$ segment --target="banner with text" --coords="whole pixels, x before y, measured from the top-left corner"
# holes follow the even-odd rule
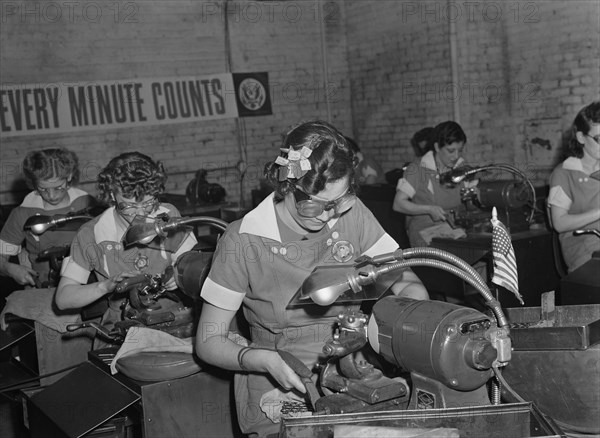
[[[239,111],[240,100],[237,95],[240,89],[239,84],[234,89],[234,81],[231,72],[206,76],[123,80],[76,83],[20,84],[0,84],[0,136],[5,137],[99,130],[221,119],[252,115],[270,114],[271,106],[266,73],[246,73],[247,76],[257,75],[265,89],[260,99],[251,100],[256,108],[245,106],[244,111]],[[248,87],[246,87],[243,102],[248,102]],[[251,90],[254,94],[261,90]]]

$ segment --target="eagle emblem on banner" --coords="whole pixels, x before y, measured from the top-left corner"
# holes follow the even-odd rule
[[[240,83],[239,90],[239,95],[241,103],[250,110],[255,110],[260,108],[266,101],[266,92],[262,84],[254,78],[247,78]]]
[[[268,72],[258,72],[254,73],[232,73],[236,95],[236,100],[239,117],[257,116],[264,115],[268,115],[272,114],[271,102],[269,89]]]

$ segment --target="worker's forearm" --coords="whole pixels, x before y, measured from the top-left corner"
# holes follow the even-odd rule
[[[575,214],[565,214],[559,217],[554,218],[553,225],[556,231],[561,232],[566,232],[571,231],[585,227],[594,222],[600,219],[600,209],[593,209],[586,212]]]
[[[410,298],[421,300],[429,299],[428,292],[423,284],[413,271],[409,270],[405,270],[402,275],[401,279],[391,286],[392,291],[395,295]]]
[[[222,336],[212,336],[206,337],[201,334],[210,331],[210,327],[202,327],[201,323],[196,338],[196,352],[199,358],[212,365],[225,369],[235,371],[270,372],[269,365],[272,365],[274,359],[279,359],[274,351],[262,348],[254,347],[247,348],[234,342],[229,339]]]
[[[393,206],[393,210],[404,214],[411,215],[421,215],[430,213],[430,205],[425,205],[417,204],[409,200],[395,200]]]
[[[426,300],[430,298],[428,292],[422,283],[411,283],[407,285],[398,293],[396,295],[417,300]]]
[[[6,276],[10,276],[9,270],[9,266],[12,264],[8,261],[8,257],[3,255],[0,255],[0,275]]]
[[[211,328],[205,324],[200,323],[196,338],[196,352],[199,358],[212,365],[225,369],[236,371],[242,370],[238,363],[238,354],[244,346],[237,344],[225,337],[217,336],[206,336],[206,333],[211,331]]]
[[[92,303],[107,294],[108,292],[101,282],[98,282],[86,285],[76,285],[72,284],[66,285],[59,285],[55,298],[56,304],[59,309],[72,309],[81,308]]]

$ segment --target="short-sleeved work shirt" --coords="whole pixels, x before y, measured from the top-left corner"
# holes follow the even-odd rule
[[[0,233],[0,254],[7,256],[19,255],[24,247],[32,269],[39,273],[39,279],[42,283],[48,281],[48,274],[50,269],[48,261],[37,261],[37,257],[41,252],[50,248],[70,245],[81,223],[80,221],[74,221],[58,227],[51,229],[40,235],[36,235],[23,229],[25,222],[33,215],[53,215],[66,214],[80,211],[95,204],[95,199],[85,191],[73,187],[68,189],[69,206],[49,210],[45,208],[41,196],[35,192],[29,193],[20,205],[12,210],[5,224]]]
[[[440,184],[438,172],[433,152],[429,151],[421,158],[407,166],[402,177],[398,182],[396,190],[405,193],[411,201],[420,205],[437,205],[446,210],[461,208],[461,199],[460,192],[461,188],[467,185],[475,185],[475,182],[463,182],[451,188]],[[423,215],[407,215],[406,220],[407,233],[412,247],[428,246],[424,239],[420,236],[419,231],[432,226],[436,224],[427,213]],[[459,159],[454,167],[458,167],[462,164],[463,160]]]
[[[163,240],[153,242],[146,246],[133,246],[129,248],[125,248],[122,242],[123,234],[118,228],[115,221],[115,207],[110,207],[99,216],[83,225],[78,232],[71,246],[70,256],[64,259],[61,275],[82,284],[87,284],[90,273],[94,272],[100,281],[122,272],[129,271],[151,274],[162,274],[168,266],[172,265],[180,255],[192,249],[197,242],[191,231],[177,232]],[[106,314],[102,324],[107,325],[119,317],[118,312],[122,300],[119,296],[108,302],[114,314],[110,317]],[[157,210],[152,214],[150,219],[160,214],[165,213],[172,217],[180,217],[179,213],[174,206],[167,204],[161,204]]]
[[[600,209],[600,181],[591,177],[584,171],[580,158],[570,157],[554,169],[550,177],[548,203],[567,210],[569,214],[579,214],[594,208]],[[564,259],[570,272],[575,270],[589,260],[594,251],[600,251],[600,239],[594,235],[573,236],[572,231],[568,231],[558,234]],[[580,228],[591,228],[600,229],[600,221],[598,220]]]
[[[313,306],[285,309],[304,281],[317,266],[351,263],[360,255],[372,256],[395,251],[399,246],[383,229],[372,214],[360,200],[347,212],[337,219],[331,220],[322,231],[314,236],[291,241],[282,241],[280,226],[275,209],[273,193],[241,220],[232,223],[219,241],[210,272],[201,292],[202,299],[218,307],[229,310],[236,310],[243,305],[244,314],[250,326],[253,346],[289,350],[311,368],[323,357],[322,349],[325,342],[330,339],[337,316],[346,306],[334,305],[330,307]],[[271,381],[265,376],[251,373],[243,383],[245,391],[236,390],[237,403],[243,406],[258,406],[262,394],[274,388]],[[239,417],[241,428],[246,433],[259,430],[259,423],[268,424],[269,420],[250,419],[242,413]]]

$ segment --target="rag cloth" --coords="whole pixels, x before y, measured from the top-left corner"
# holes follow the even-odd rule
[[[193,343],[194,337],[184,338],[178,338],[172,335],[162,331],[145,327],[140,327],[136,326],[129,329],[122,345],[111,362],[110,367],[111,373],[115,374],[118,372],[116,368],[116,363],[119,358],[142,352],[180,352],[193,354]]]
[[[0,328],[6,331],[8,324],[5,319],[7,314],[12,314],[22,318],[36,321],[48,327],[61,333],[67,333],[66,327],[70,324],[80,322],[80,316],[79,309],[66,311],[62,311],[56,308],[54,304],[54,298],[55,288],[48,288],[44,289],[29,289],[12,292],[6,299],[6,304],[0,315]]]
[[[428,245],[431,244],[432,239],[436,237],[444,238],[457,239],[466,237],[466,233],[464,229],[460,228],[452,228],[447,222],[443,222],[439,224],[437,224],[419,231],[420,236],[423,238]]]
[[[300,404],[304,404],[305,402],[304,398],[297,394],[296,391],[290,390],[284,390],[280,388],[276,388],[262,395],[259,404],[261,409],[270,420],[274,423],[280,423],[282,416],[284,416],[282,410],[284,403],[288,402]],[[288,413],[287,416],[306,416],[305,414],[299,413],[295,415],[292,413]],[[308,415],[312,415],[309,411]]]

